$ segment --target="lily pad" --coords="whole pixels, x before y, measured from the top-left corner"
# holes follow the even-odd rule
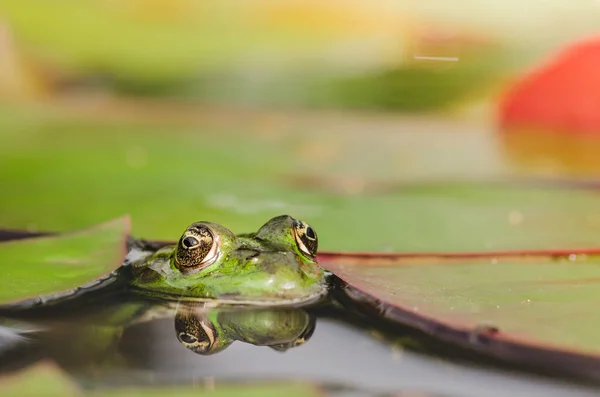
[[[563,50],[550,61],[539,66],[512,86],[500,106],[499,117],[506,133],[520,133],[514,129],[531,129],[546,130],[548,134],[555,133],[572,134],[597,137],[600,130],[600,115],[591,104],[598,102],[598,90],[600,82],[598,71],[600,67],[600,40],[595,37],[574,43]]]
[[[532,187],[507,183],[438,183],[434,180],[470,179],[474,168],[488,175],[490,181],[505,176],[485,137],[466,134],[461,142],[440,123],[438,133],[425,132],[423,125],[407,123],[400,132],[393,129],[397,124],[373,119],[369,137],[363,133],[369,119],[345,124],[345,132],[331,119],[289,119],[257,115],[249,116],[240,135],[240,120],[230,124],[217,116],[199,116],[201,124],[178,125],[130,123],[67,120],[29,112],[21,115],[0,114],[1,137],[0,168],[15,171],[1,174],[0,181],[4,189],[0,199],[0,226],[47,231],[67,231],[97,223],[121,213],[131,213],[134,237],[175,240],[189,223],[205,219],[225,225],[237,233],[255,230],[270,217],[286,213],[310,223],[319,232],[321,250],[388,252],[442,252],[594,246],[600,231],[600,210],[596,191]],[[431,141],[440,142],[441,152],[429,151]],[[442,154],[449,150],[456,154],[445,161]],[[415,176],[431,182],[414,183]],[[417,127],[417,135],[407,133]]]
[[[80,232],[0,243],[0,266],[3,276],[0,282],[0,304],[6,304],[47,295],[57,297],[68,293],[76,288],[101,278],[120,266],[125,254],[125,240],[129,232],[129,217],[123,217]]]
[[[600,324],[600,317],[597,313],[597,303],[600,298],[598,287],[600,280],[600,257],[574,254],[564,257],[541,255],[537,256],[504,257],[490,256],[444,258],[433,256],[398,260],[373,257],[366,261],[348,257],[329,258],[321,263],[351,286],[345,292],[358,302],[366,300],[370,310],[393,321],[419,329],[438,338],[492,355],[499,358],[548,369],[559,369],[578,376],[587,375],[597,378],[600,367],[600,342],[596,331]]]
[[[242,384],[218,384],[214,389],[208,388],[199,393],[197,387],[160,388],[146,389],[142,388],[136,389],[127,389],[115,391],[106,391],[99,393],[94,393],[94,396],[103,397],[161,397],[165,395],[176,395],[182,397],[195,397],[200,394],[207,397],[239,397],[243,396],[256,397],[277,397],[281,396],[296,397],[318,397],[323,395],[316,386],[306,383],[290,381],[286,382],[257,382],[253,383],[245,382]]]
[[[291,397],[317,397],[322,395],[316,386],[306,382],[289,381],[285,382],[247,382],[243,384],[227,383],[215,385],[207,384],[199,393],[198,386],[190,387],[181,386],[177,387],[130,388],[108,389],[84,393],[82,389],[78,388],[61,370],[51,363],[44,362],[18,374],[0,377],[0,394],[7,397],[18,396],[76,396],[89,395],[99,397],[133,397],[142,396],[147,397],[173,395],[184,397],[189,396],[224,397],[249,396],[273,397],[283,395]]]
[[[0,394],[7,397],[16,396],[33,396],[37,395],[54,396],[78,396],[78,389],[57,366],[50,362],[42,362],[24,371],[9,376],[7,375],[0,377]]]

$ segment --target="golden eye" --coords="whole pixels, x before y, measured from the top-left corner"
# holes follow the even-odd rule
[[[195,237],[191,236],[186,236],[182,241],[182,246],[185,248],[190,249],[196,247],[200,245],[200,243]]]
[[[190,345],[195,344],[198,342],[197,338],[193,335],[183,332],[182,332],[178,334],[178,336],[179,340],[186,345]]]
[[[177,337],[182,345],[198,354],[210,354],[215,345],[216,335],[215,329],[209,321],[204,321],[193,316],[182,316],[175,319],[175,326],[177,333]]]
[[[176,249],[175,262],[176,267],[183,273],[193,273],[214,262],[218,255],[218,242],[209,228],[203,224],[195,223],[188,227],[182,236]]]
[[[312,227],[305,222],[298,220],[294,220],[293,225],[295,238],[299,248],[302,252],[311,257],[316,256],[318,245],[318,239],[316,233]]]

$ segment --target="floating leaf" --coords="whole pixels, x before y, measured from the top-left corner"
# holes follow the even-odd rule
[[[72,397],[86,395],[98,397],[160,397],[166,395],[175,395],[181,397],[201,395],[207,397],[236,397],[245,396],[276,397],[280,396],[295,397],[317,397],[322,395],[316,386],[309,383],[292,381],[282,382],[224,383],[207,383],[205,387],[195,385],[191,387],[180,386],[174,387],[153,387],[152,389],[136,387],[107,389],[85,393],[69,380],[62,371],[52,364],[48,363],[41,363],[27,370],[11,376],[0,376],[0,395],[7,397],[26,396],[37,396],[42,395],[51,397],[66,396]]]
[[[530,364],[549,369],[558,369],[575,374],[596,376],[600,366],[600,342],[596,331],[600,323],[600,317],[597,313],[597,303],[600,298],[600,257],[588,257],[584,255],[559,258],[550,256],[496,257],[492,256],[468,257],[458,255],[457,258],[424,257],[397,261],[373,257],[366,262],[348,257],[331,257],[322,263],[351,286],[346,292],[357,302],[367,303],[367,308],[394,321],[420,329],[438,338],[521,364]]]
[[[179,397],[196,397],[200,394],[206,397],[277,397],[281,396],[292,397],[317,397],[322,396],[318,388],[308,383],[290,381],[286,382],[263,382],[236,384],[218,383],[212,387],[204,388],[200,393],[197,387],[192,388],[180,387],[163,388],[159,387],[150,389],[136,388],[108,391],[104,391],[100,393],[94,393],[93,396],[100,397],[161,397],[167,395],[175,395]]]
[[[116,102],[103,107],[94,106],[53,111],[25,108],[0,110],[0,168],[7,171],[0,175],[3,191],[0,197],[0,226],[55,231],[68,231],[94,224],[121,213],[132,214],[133,236],[174,240],[190,222],[201,220],[217,222],[237,232],[253,231],[272,216],[287,213],[311,223],[323,237],[321,247],[330,250],[429,250],[429,242],[417,236],[419,232],[442,231],[456,233],[461,224],[440,226],[440,222],[461,220],[468,213],[469,198],[461,203],[453,219],[438,218],[439,207],[456,203],[455,192],[442,186],[430,190],[407,185],[409,181],[485,178],[492,179],[506,175],[506,167],[494,150],[495,138],[479,126],[468,128],[443,120],[420,119],[402,120],[361,116],[345,121],[323,115],[251,113],[230,110],[209,112],[198,106],[173,106]],[[508,213],[524,199],[534,206],[536,197],[517,197],[500,207],[502,198],[491,186],[485,186],[481,192],[501,210],[498,216],[506,225]],[[485,219],[472,211],[478,222],[485,225]]]
[[[49,362],[42,362],[22,372],[12,375],[5,375],[0,377],[0,395],[7,397],[26,396],[38,396],[42,395],[50,397],[73,397],[78,395],[78,389],[58,367]]]
[[[323,246],[350,251],[401,252],[451,252],[529,249],[546,249],[594,247],[600,245],[600,211],[597,192],[573,189],[566,190],[491,184],[445,183],[400,188],[394,193],[344,202],[323,216],[324,228],[314,222],[323,242]]]
[[[0,268],[3,276],[0,282],[0,303],[5,304],[45,295],[56,297],[74,290],[75,288],[94,281],[109,273],[122,264],[125,252],[125,239],[129,232],[129,217],[123,217],[83,231],[56,236],[35,238],[0,243]]]

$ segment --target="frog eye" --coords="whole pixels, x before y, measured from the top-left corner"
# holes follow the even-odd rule
[[[189,318],[179,319],[179,323],[176,318],[177,337],[182,345],[198,354],[205,354],[210,353],[215,343],[216,334],[215,330],[210,322],[200,321],[195,321]]]
[[[182,273],[193,273],[214,262],[218,254],[218,242],[213,233],[206,225],[195,223],[188,227],[180,239],[176,252],[175,259],[175,265]]]
[[[312,227],[305,222],[298,220],[294,220],[293,224],[293,228],[296,241],[299,248],[302,252],[311,257],[316,256],[318,245],[318,239],[316,233]]]

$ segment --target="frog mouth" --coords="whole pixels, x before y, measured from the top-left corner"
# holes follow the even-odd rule
[[[288,306],[299,307],[311,305],[321,302],[328,296],[329,292],[328,284],[324,282],[320,289],[314,293],[292,298],[275,297],[270,299],[260,299],[244,298],[239,295],[231,294],[222,295],[217,298],[207,298],[187,296],[179,294],[171,294],[164,292],[153,294],[149,297],[150,299],[175,302],[186,302],[203,303],[205,307],[210,308],[227,306],[230,307],[242,307],[246,306],[259,307],[279,307]]]

